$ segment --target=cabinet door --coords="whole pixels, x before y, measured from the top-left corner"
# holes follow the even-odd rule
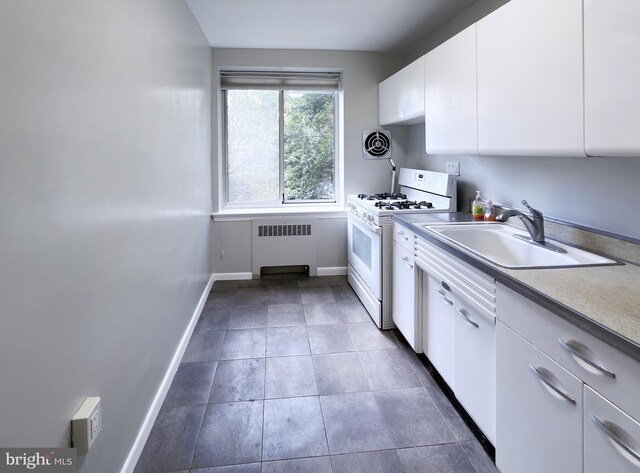
[[[455,391],[454,370],[454,319],[453,294],[444,288],[441,280],[435,278],[427,273],[424,273],[423,282],[423,349],[425,354],[451,389]]]
[[[478,126],[478,146],[480,155],[521,155],[584,156],[582,0],[512,0],[477,23]]]
[[[508,473],[534,473],[549,472],[582,473],[582,382],[534,347],[499,321],[497,327],[497,387],[496,464],[499,470]]]
[[[587,154],[593,156],[640,156],[640,87],[640,62],[637,57],[640,46],[640,3],[636,0],[584,0],[585,131],[585,146]]]
[[[640,469],[640,424],[590,388],[585,385],[584,406],[584,473],[593,473],[612,472],[619,473],[637,473]]]
[[[454,298],[455,317],[454,328],[455,340],[454,344],[455,376],[456,397],[483,432],[488,439],[495,445],[496,373],[496,339],[495,318],[489,315],[482,309],[458,296]]]
[[[412,124],[424,122],[424,57],[422,57],[379,84],[379,125],[400,124]]]
[[[477,131],[476,47],[476,26],[472,25],[443,44],[428,53],[425,57],[425,131],[426,153],[431,154],[444,154],[451,153],[478,154]]]
[[[415,283],[416,271],[414,267],[414,253],[409,251],[394,240],[393,245],[392,309],[392,314],[393,322],[416,353],[422,353],[420,327],[415,308]]]

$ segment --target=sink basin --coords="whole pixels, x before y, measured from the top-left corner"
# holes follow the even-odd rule
[[[462,247],[472,253],[500,266],[508,268],[545,268],[619,264],[618,262],[580,249],[554,241],[553,245],[564,249],[567,253],[559,253],[523,240],[514,235],[519,235],[525,237],[529,236],[526,231],[521,231],[511,226],[497,223],[481,224],[458,224],[424,225],[425,229],[450,241]]]

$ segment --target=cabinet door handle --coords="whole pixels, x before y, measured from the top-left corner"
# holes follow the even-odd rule
[[[467,324],[475,328],[479,328],[479,325],[474,321],[461,309],[458,308],[456,309],[459,314]]]
[[[453,301],[449,300],[448,297],[447,299],[443,290],[439,290],[437,291],[440,296],[444,301],[450,305],[453,305]]]
[[[622,429],[616,425],[608,421],[602,421],[595,416],[593,414],[591,418],[593,422],[599,429],[605,433],[610,440],[622,449],[631,456],[637,461],[640,462],[640,453],[625,443],[620,437],[619,433]]]
[[[542,383],[548,387],[554,392],[560,396],[567,401],[573,404],[576,404],[576,400],[572,397],[562,389],[554,385],[539,369],[535,367],[531,364],[528,365],[533,373],[540,381]]]
[[[561,346],[569,353],[574,356],[578,358],[590,366],[596,369],[606,376],[615,379],[616,377],[615,373],[607,369],[592,359],[586,354],[581,351],[575,346],[575,342],[571,341],[566,341],[559,337],[558,341]]]
[[[405,265],[408,269],[413,269],[414,266],[411,263],[410,265],[410,261],[408,257],[405,256],[401,258]]]
[[[408,241],[410,239],[407,237],[403,237],[401,238],[405,241]]]

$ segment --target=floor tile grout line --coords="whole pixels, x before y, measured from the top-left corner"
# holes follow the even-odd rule
[[[420,361],[414,354],[405,349],[398,337],[391,331],[389,332],[395,345],[394,349],[399,350],[401,359],[409,366],[411,373],[420,381],[418,386],[373,390],[369,378],[362,364],[361,353],[376,351],[384,351],[389,357],[390,348],[358,349],[351,351],[343,351],[323,353],[313,353],[308,332],[308,323],[303,324],[275,327],[260,327],[256,329],[282,328],[287,327],[304,326],[307,330],[306,344],[310,352],[292,355],[286,355],[268,356],[266,352],[267,341],[265,337],[265,351],[263,356],[259,357],[237,358],[210,360],[199,360],[180,363],[216,363],[216,369],[214,373],[214,380],[217,373],[218,364],[223,361],[230,362],[251,359],[262,359],[273,358],[289,358],[307,356],[311,356],[314,379],[318,395],[290,396],[266,399],[266,387],[267,369],[265,363],[265,370],[263,374],[263,394],[261,399],[242,401],[232,401],[220,403],[194,404],[183,404],[187,406],[204,406],[205,411],[202,417],[191,461],[193,463],[202,432],[202,428],[206,414],[212,405],[223,404],[231,404],[239,402],[253,402],[260,401],[262,405],[262,416],[261,447],[260,458],[262,463],[274,461],[282,461],[311,458],[329,457],[387,451],[396,451],[423,447],[432,447],[440,445],[452,445],[457,444],[463,451],[474,471],[478,471],[475,464],[471,460],[470,455],[462,445],[463,441],[447,442],[438,444],[420,445],[403,448],[368,450],[336,454],[331,453],[329,445],[324,413],[322,408],[321,397],[331,396],[331,394],[319,394],[317,374],[315,368],[315,357],[324,355],[357,353],[360,366],[365,374],[369,387],[369,391],[357,391],[361,393],[370,392],[374,399],[376,407],[381,414],[381,410],[375,392],[393,391],[407,389],[424,389],[438,412],[442,417],[449,429],[453,433],[453,428],[449,420],[445,417],[441,408],[429,389],[433,389],[433,385],[426,386],[418,374],[413,363],[409,362],[410,357]],[[264,449],[265,417],[265,400],[304,398],[317,396],[320,407],[327,445],[328,455],[324,455],[276,460],[263,460]],[[339,325],[344,326],[369,323],[372,321],[362,322],[353,322],[347,323],[344,318],[344,312],[341,305],[350,301],[335,301],[340,315],[343,320],[343,324],[318,324],[322,325]],[[215,331],[225,331],[222,341],[222,346],[227,339],[229,330],[237,329],[228,329]],[[215,309],[223,312],[232,309],[235,305],[230,307],[219,307]],[[329,287],[349,287],[347,284],[328,286]],[[388,432],[389,427],[383,415],[384,425]],[[354,346],[352,334],[347,331],[349,338]],[[355,392],[348,393],[337,393],[332,395],[356,394]],[[326,287],[319,284],[319,286],[297,286],[300,287]],[[209,397],[213,389],[214,381],[212,380]],[[404,470],[404,465],[400,457],[400,464]],[[463,442],[472,442],[473,438]],[[246,330],[255,330],[255,328],[249,328]],[[251,307],[250,305],[237,307]],[[266,305],[279,305],[269,303]],[[457,439],[458,435],[452,435]],[[231,289],[235,292],[238,289]],[[391,437],[394,444],[395,440]]]
[[[188,469],[191,470],[191,468],[195,459],[196,454],[198,446],[202,432],[202,428],[204,423],[204,420],[207,414],[208,409],[209,409],[208,405],[206,406],[205,406],[203,414],[201,419],[200,424],[198,431],[198,435],[196,440],[194,444],[193,453],[191,456],[191,461],[190,461]]]

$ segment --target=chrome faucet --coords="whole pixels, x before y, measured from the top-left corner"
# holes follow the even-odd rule
[[[528,231],[533,242],[544,245],[545,244],[544,223],[543,214],[529,205],[525,199],[521,203],[530,210],[530,217],[528,217],[518,210],[510,209],[502,211],[496,216],[496,220],[502,222],[506,222],[510,217],[515,216],[519,217]]]

